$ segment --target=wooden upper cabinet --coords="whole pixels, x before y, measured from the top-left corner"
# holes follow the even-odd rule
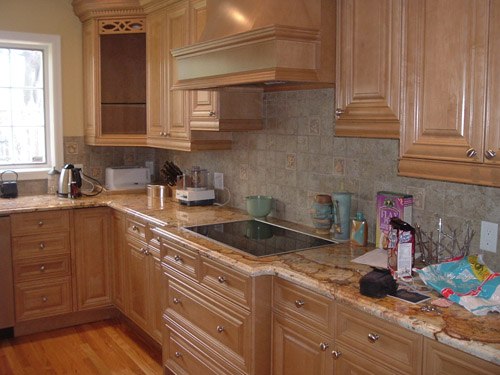
[[[83,27],[84,102],[84,132],[86,144],[95,145],[145,145],[146,141],[146,54],[145,27],[144,18],[134,17],[112,17],[104,19],[97,17],[91,17],[84,22]]]
[[[368,137],[375,138],[399,138],[400,120],[401,65],[402,47],[402,0],[338,0],[337,5],[337,71],[336,108],[337,119],[334,133],[338,136]]]
[[[475,1],[461,0],[408,1],[404,15],[406,52],[405,62],[407,70],[403,96],[404,100],[405,115],[402,121],[400,175],[453,181],[500,187],[500,167],[497,156],[493,157],[499,147],[499,117],[498,101],[500,97],[499,60],[498,51],[500,35],[499,1],[479,0]]]

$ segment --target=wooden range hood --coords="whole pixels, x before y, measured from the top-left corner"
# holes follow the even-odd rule
[[[335,0],[207,0],[207,19],[205,28],[198,42],[188,46],[170,50],[178,65],[178,80],[172,87],[178,89],[202,89],[236,85],[263,83],[269,85],[280,83],[298,83],[333,84],[335,72]]]

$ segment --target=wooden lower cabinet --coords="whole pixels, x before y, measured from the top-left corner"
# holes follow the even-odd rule
[[[289,318],[286,318],[278,314],[274,314],[273,321],[273,375],[298,375],[309,374],[322,375],[333,374],[333,361],[330,348],[333,344],[333,338],[308,327],[308,326]]]
[[[109,208],[87,208],[85,209],[79,209],[74,211],[74,219],[76,224],[74,229],[76,269],[77,296],[78,310],[90,309],[112,305],[111,290],[110,263],[111,233],[111,213]]]
[[[424,344],[423,374],[428,375],[496,375],[500,374],[500,366],[490,363],[430,339],[425,338]]]
[[[125,238],[125,216],[120,212],[114,210],[112,217],[112,230],[113,240],[111,254],[112,252],[111,263],[112,285],[112,296],[113,304],[125,314],[128,314],[128,295],[126,291],[128,271],[128,259]]]

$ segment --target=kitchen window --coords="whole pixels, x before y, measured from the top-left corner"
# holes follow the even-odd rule
[[[48,170],[53,166],[60,166],[62,162],[61,79],[60,58],[60,37],[55,35],[33,34],[0,31],[0,170],[15,170],[21,179],[35,179],[46,178]]]

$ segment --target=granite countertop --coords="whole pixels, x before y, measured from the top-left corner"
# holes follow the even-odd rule
[[[391,298],[375,299],[363,296],[359,292],[359,278],[371,270],[368,266],[352,263],[351,259],[363,254],[372,248],[357,247],[346,244],[340,244],[288,254],[255,259],[256,258],[184,231],[181,226],[194,225],[249,219],[248,215],[243,211],[231,208],[214,206],[206,207],[185,207],[169,199],[162,203],[155,199],[150,199],[143,194],[105,194],[73,200],[46,195],[22,197],[0,200],[0,215],[41,210],[108,206],[118,210],[145,218],[175,236],[194,245],[202,255],[232,266],[250,275],[273,274],[295,282],[317,292],[413,331],[491,362],[500,364],[500,316],[494,313],[483,317],[475,316],[460,306],[455,304],[448,308],[439,308],[442,313],[421,311],[422,304],[414,305]],[[307,233],[314,229],[291,223],[286,223],[288,227],[295,227]],[[433,292],[433,299],[438,298],[438,294]]]

